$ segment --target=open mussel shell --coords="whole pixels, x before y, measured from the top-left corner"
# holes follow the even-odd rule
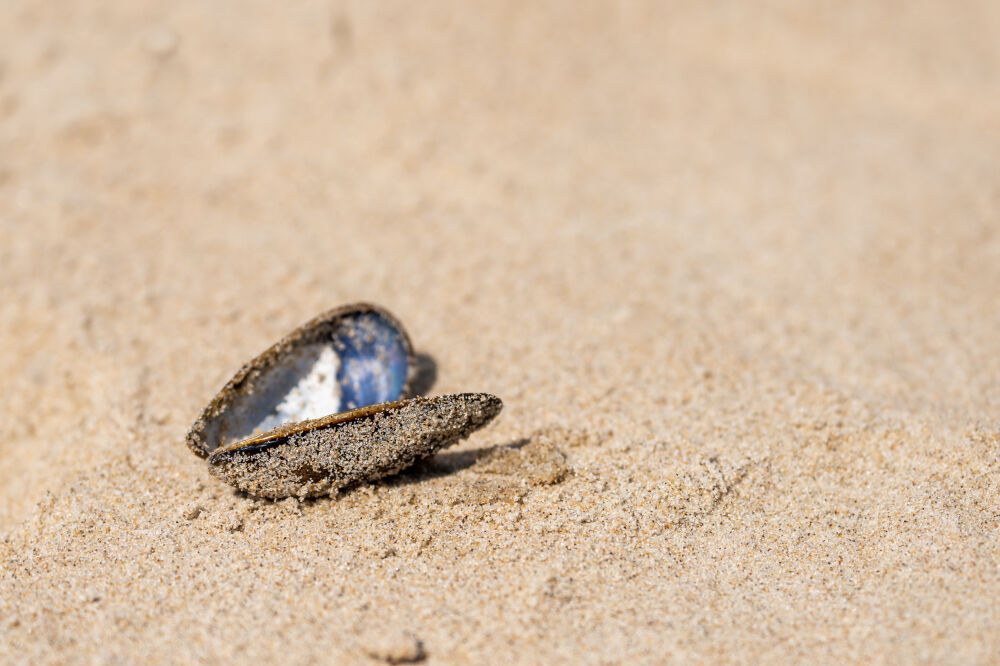
[[[408,399],[415,366],[410,340],[398,320],[382,308],[367,303],[336,308],[304,324],[241,368],[204,410],[187,435],[187,444],[199,455],[207,458],[211,473],[248,494],[271,498],[319,496],[356,482],[373,480],[399,471],[411,463],[458,441],[493,419],[503,406],[498,398],[483,393]]]

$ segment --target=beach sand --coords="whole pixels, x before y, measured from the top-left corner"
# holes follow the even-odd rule
[[[997,663],[1000,641],[1000,6],[997,2],[686,3],[266,3],[39,2],[8,0],[0,34],[0,662],[547,663]],[[379,302],[401,318],[436,377],[430,394],[484,390],[502,397],[506,407],[494,425],[397,477],[322,500],[269,502],[243,497],[215,479],[183,443],[191,422],[240,365],[301,323],[331,306],[361,300]]]

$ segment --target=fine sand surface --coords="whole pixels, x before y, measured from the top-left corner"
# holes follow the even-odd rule
[[[997,662],[1000,644],[1000,2],[867,2],[822,3],[506,2],[50,2],[4,0],[0,34],[0,663],[378,663],[574,663]],[[256,501],[216,481],[183,443],[189,424],[239,366],[296,326],[329,307],[358,300],[379,302],[398,315],[437,370],[431,394],[486,390],[506,402],[498,421],[455,448],[391,480],[318,501]]]

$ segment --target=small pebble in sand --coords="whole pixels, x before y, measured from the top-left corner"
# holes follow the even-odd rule
[[[363,650],[370,658],[391,664],[417,663],[425,660],[427,656],[422,641],[411,633],[403,631],[390,631],[365,637]]]
[[[168,27],[160,25],[152,27],[145,31],[142,37],[142,44],[147,53],[157,58],[166,59],[175,53],[179,45],[179,39],[175,31]]]

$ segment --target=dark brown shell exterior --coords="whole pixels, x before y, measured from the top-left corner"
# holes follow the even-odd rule
[[[249,494],[274,499],[295,496],[302,498],[327,495],[343,487],[397,473],[418,460],[454,444],[491,421],[503,409],[500,399],[489,394],[467,393],[428,398],[419,398],[365,407],[302,424],[298,427],[241,442],[214,452],[208,460],[211,474]]]

